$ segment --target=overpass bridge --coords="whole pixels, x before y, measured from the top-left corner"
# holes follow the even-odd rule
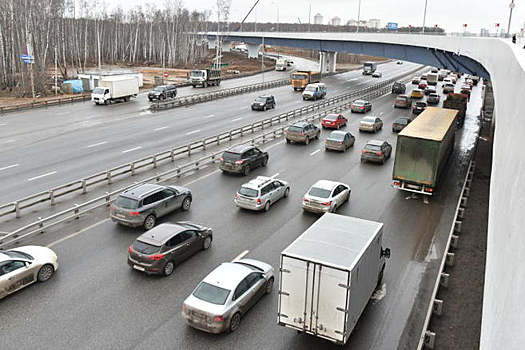
[[[525,253],[525,196],[520,190],[525,181],[525,158],[520,141],[525,133],[523,118],[525,103],[519,96],[525,89],[525,50],[507,40],[496,38],[370,33],[312,33],[236,32],[227,34],[225,40],[246,42],[250,56],[257,56],[261,44],[293,47],[320,51],[322,67],[325,73],[334,70],[337,52],[342,52],[378,56],[409,61],[448,69],[459,72],[481,76],[492,81],[495,103],[495,130],[493,148],[493,163],[491,179],[488,227],[488,241],[480,350],[500,349],[519,349],[525,341],[525,335],[522,330],[525,326],[525,314],[522,309],[523,301],[522,295],[525,288],[525,265],[521,254]],[[216,33],[206,33],[211,46],[215,45]]]

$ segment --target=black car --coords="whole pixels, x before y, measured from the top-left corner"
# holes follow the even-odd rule
[[[175,223],[164,223],[150,230],[138,237],[128,249],[128,265],[133,269],[151,274],[161,274],[165,276],[171,275],[175,267],[183,261],[201,250],[206,250],[210,248],[213,237],[211,229],[202,225],[189,222],[179,222]]]
[[[404,83],[400,82],[395,82],[392,87],[392,93],[403,94],[406,92],[406,86]]]
[[[405,128],[412,120],[408,117],[397,117],[394,121],[392,125],[392,131],[395,132],[399,132]]]
[[[437,93],[430,93],[427,98],[427,104],[438,104],[440,101],[440,95]]]
[[[219,168],[224,172],[241,173],[245,175],[248,175],[252,169],[261,166],[266,166],[268,162],[269,157],[268,153],[260,150],[256,147],[248,145],[236,145],[225,151],[219,159]]]
[[[425,102],[421,102],[419,101],[415,103],[412,108],[412,114],[414,114],[418,115],[423,112],[426,108],[427,107],[427,103]]]
[[[436,93],[436,89],[435,88],[431,86],[427,86],[424,91],[425,95],[428,95],[432,93]]]
[[[273,95],[262,95],[264,96],[260,96],[253,101],[251,107],[252,110],[262,110],[264,111],[271,108],[275,108],[276,104],[275,99]]]
[[[158,100],[163,100],[168,98],[172,98],[176,97],[177,93],[177,89],[175,85],[169,84],[167,85],[163,85],[155,87],[153,90],[148,93],[148,97],[149,101]]]

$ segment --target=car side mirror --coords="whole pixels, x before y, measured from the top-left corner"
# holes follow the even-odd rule
[[[386,249],[381,248],[381,257],[390,258],[391,252],[389,248],[384,248]]]

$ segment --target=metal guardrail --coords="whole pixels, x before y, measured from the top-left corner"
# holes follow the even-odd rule
[[[47,107],[52,106],[61,105],[65,103],[72,103],[80,101],[84,102],[91,100],[91,94],[84,94],[82,95],[59,98],[55,99],[45,100],[30,102],[8,106],[0,106],[0,114],[10,112],[14,112],[22,110],[35,108],[42,107]]]
[[[213,100],[224,97],[241,94],[254,91],[262,90],[285,85],[290,83],[290,79],[286,78],[272,81],[230,88],[217,91],[191,95],[177,98],[172,100],[151,102],[150,105],[150,109],[154,110],[173,108],[201,102]]]
[[[21,210],[49,201],[52,206],[57,198],[80,190],[82,194],[87,193],[89,186],[105,182],[110,185],[114,178],[126,174],[134,175],[137,170],[151,166],[154,170],[160,163],[169,161],[174,162],[176,156],[184,154],[191,155],[194,151],[204,150],[208,147],[218,145],[222,142],[231,140],[237,136],[243,137],[245,133],[252,133],[259,129],[264,130],[265,127],[300,116],[373,91],[389,85],[393,82],[410,75],[422,68],[418,68],[408,72],[362,89],[342,94],[326,100],[322,101],[253,123],[249,124],[196,141],[145,157],[83,178],[6,204],[0,205],[0,217],[14,213],[18,219],[21,215]]]
[[[461,232],[464,213],[467,202],[470,192],[471,183],[473,179],[476,163],[475,161],[471,160],[465,178],[455,212],[455,217],[449,235],[442,260],[440,266],[438,276],[436,280],[432,294],[431,301],[428,308],[418,346],[417,350],[421,350],[425,347],[434,349],[436,334],[428,330],[428,328],[432,315],[441,315],[443,310],[443,300],[436,299],[440,286],[447,287],[449,280],[449,274],[445,272],[445,266],[453,266],[454,262],[454,253],[450,252],[451,248],[457,248],[459,238],[458,234]],[[472,153],[472,159],[474,155],[476,146]]]
[[[115,200],[116,195],[140,183],[147,183],[153,181],[157,183],[167,181],[180,176],[186,173],[198,170],[202,167],[215,163],[218,158],[226,149],[218,151],[194,161],[175,168],[112,192],[108,192],[104,195],[96,198],[84,203],[57,213],[24,226],[12,232],[0,237],[0,250],[4,249],[9,246],[19,243],[19,241],[31,235],[44,233],[46,229],[48,229],[70,220],[78,218],[81,215],[95,209],[108,205]],[[391,90],[390,79],[376,85],[382,85],[381,88],[367,92],[362,90],[370,90],[370,87],[360,90],[361,94],[355,92],[346,94],[355,97],[359,96],[360,98],[369,99],[383,95]],[[330,107],[315,115],[307,117],[301,120],[314,122],[319,120],[330,113],[337,113],[349,109],[352,101],[349,101]],[[250,143],[252,145],[260,141],[264,143],[268,140],[283,136],[287,125],[285,125],[241,143],[242,144]],[[293,111],[258,122],[263,130],[265,124],[280,123],[296,116]],[[299,109],[307,113],[311,112],[313,105]],[[250,132],[249,126],[245,126],[235,130],[246,130],[243,132]],[[405,76],[409,75],[422,68],[407,73]],[[328,105],[332,105],[336,102],[331,102],[327,100]],[[400,80],[399,76],[391,79]],[[332,99],[341,98],[339,96]]]

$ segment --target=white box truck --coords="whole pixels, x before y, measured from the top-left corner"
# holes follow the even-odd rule
[[[132,97],[136,97],[139,92],[139,81],[138,77],[128,76],[109,76],[99,81],[99,85],[93,91],[91,95],[91,100],[96,104],[108,104],[120,100],[127,101]]]
[[[438,73],[431,73],[430,71],[427,75],[427,81],[428,85],[433,85],[433,86],[437,85],[439,76]]]
[[[286,71],[287,67],[288,67],[287,60],[287,59],[281,57],[279,58],[278,58],[276,62],[275,69],[277,71]]]
[[[390,250],[382,247],[383,224],[367,220],[330,213],[326,213],[311,226],[281,253],[278,312],[278,324],[306,333],[329,340],[343,346],[347,341],[376,287],[381,284],[387,258],[390,256]]]

